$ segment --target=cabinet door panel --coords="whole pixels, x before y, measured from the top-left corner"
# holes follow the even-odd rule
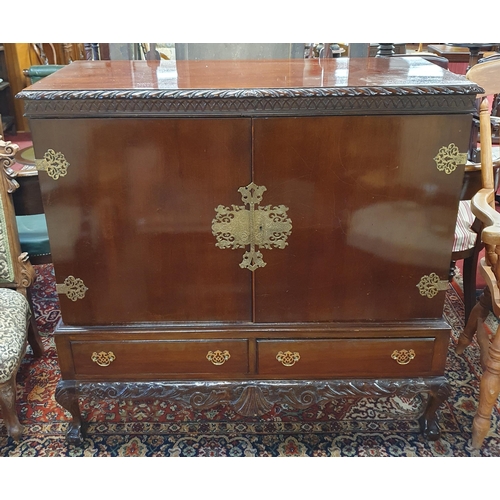
[[[266,266],[255,271],[255,316],[257,321],[268,322],[274,321],[401,320],[412,318],[439,318],[442,314],[444,291],[431,298],[420,295],[417,285],[423,276],[435,273],[444,281],[448,277],[459,193],[463,175],[463,165],[451,174],[439,170],[434,159],[441,147],[454,142],[462,152],[466,152],[470,128],[470,116],[374,116],[370,117],[332,117],[255,119],[254,183],[266,186],[265,204],[286,205],[293,227],[285,249],[262,250]]]
[[[69,274],[82,279],[88,290],[84,299],[72,302],[63,296],[61,302],[63,321],[67,324],[99,324],[162,321],[251,321],[251,277],[239,268],[240,254],[218,249],[210,227],[218,204],[237,204],[242,199],[237,190],[251,181],[251,123],[249,119],[83,119],[49,120],[31,120],[37,158],[42,157],[48,148],[63,152],[70,165],[66,176],[54,181],[44,173],[39,174],[57,280],[60,284]]]

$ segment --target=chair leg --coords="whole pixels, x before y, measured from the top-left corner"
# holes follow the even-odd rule
[[[463,284],[464,296],[465,318],[465,325],[467,322],[471,312],[476,303],[476,280],[477,268],[479,252],[475,251],[472,256],[471,256],[463,260]]]
[[[44,349],[42,341],[39,335],[38,329],[34,312],[34,310],[31,290],[29,287],[27,290],[27,297],[29,304],[31,313],[30,316],[30,320],[28,328],[28,341],[33,351],[34,357],[41,357],[44,353]]]
[[[16,374],[14,373],[12,377],[6,382],[0,384],[0,407],[2,411],[3,419],[6,426],[8,434],[17,442],[20,438],[23,431],[23,427],[20,423],[16,411],[16,387],[15,378]]]
[[[491,426],[491,415],[495,404],[500,393],[500,327],[499,327],[491,344],[489,350],[489,355],[486,364],[486,368],[481,379],[478,409],[473,421],[472,436],[472,446],[475,448],[480,448]]]
[[[479,300],[473,308],[471,312],[464,328],[459,337],[456,352],[459,355],[463,354],[466,347],[471,343],[480,323],[484,322],[488,315],[492,307],[491,294],[488,287],[486,287],[480,297]]]

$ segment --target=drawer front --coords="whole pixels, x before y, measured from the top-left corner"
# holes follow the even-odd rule
[[[207,374],[211,375],[244,374],[248,373],[248,340],[212,340],[184,341],[150,341],[140,340],[87,342],[81,341],[72,341],[71,345],[75,374],[78,375],[110,377],[143,377],[149,375],[164,375],[173,376],[177,374],[188,375],[200,375]]]
[[[445,367],[436,367],[434,362],[435,338],[402,339],[350,339],[276,340],[261,340],[257,341],[258,363],[258,372],[260,376],[279,376],[284,378],[345,377],[399,377],[432,375]]]

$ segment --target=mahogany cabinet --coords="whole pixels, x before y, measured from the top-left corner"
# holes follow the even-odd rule
[[[300,408],[330,398],[428,394],[427,406],[420,422],[426,437],[439,438],[436,410],[450,392],[444,373],[450,330],[442,316],[458,204],[477,86],[419,58],[330,59],[326,60],[256,61],[77,61],[21,92],[31,127],[46,214],[62,314],[55,335],[62,378],[55,397],[73,416],[67,435],[69,442],[80,443],[86,431],[78,406],[79,395],[128,398],[166,397],[200,408],[225,402],[244,415],[262,415],[280,400]]]

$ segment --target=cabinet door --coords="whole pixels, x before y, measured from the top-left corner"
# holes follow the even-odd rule
[[[194,321],[251,321],[251,276],[239,268],[240,254],[217,249],[211,227],[217,205],[241,202],[238,187],[247,185],[251,179],[251,121],[247,119],[135,119],[99,119],[33,120],[31,124],[37,158],[41,158],[48,149],[62,152],[70,164],[67,175],[55,181],[42,172],[40,178],[57,283],[62,283],[68,275],[80,278],[88,289],[84,299],[73,302],[61,295],[62,318],[66,324],[79,325],[143,322]]]
[[[294,322],[352,320],[381,321],[441,317],[445,293],[440,291],[433,299],[420,294],[418,285],[422,277],[435,273],[444,283],[448,277],[463,165],[451,173],[439,170],[434,159],[442,147],[455,143],[463,153],[467,150],[470,125],[470,116],[363,116],[357,117],[276,118],[255,120],[254,183],[266,187],[265,204],[285,205],[293,226],[285,249],[262,250],[266,266],[255,271],[255,319],[262,322],[289,321]]]

